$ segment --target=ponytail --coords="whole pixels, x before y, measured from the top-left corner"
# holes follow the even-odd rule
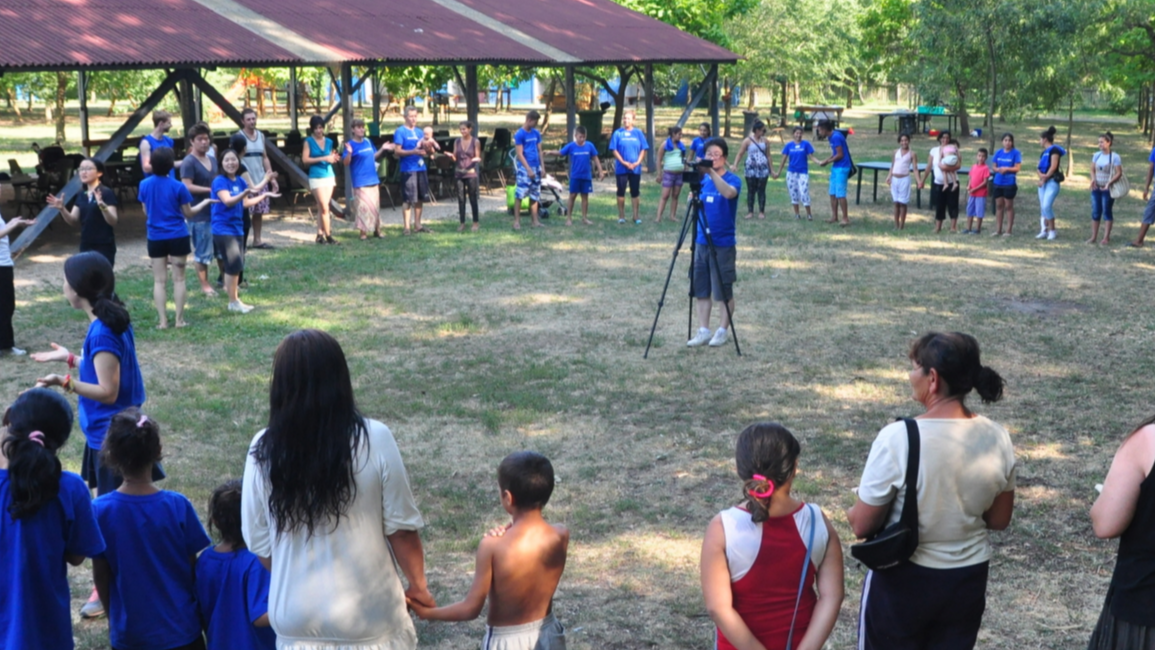
[[[130,314],[115,292],[115,276],[111,265],[103,255],[94,251],[90,251],[72,256],[65,261],[64,270],[66,280],[78,296],[87,300],[97,318],[117,335],[124,333],[131,324]]]
[[[740,433],[736,448],[736,468],[739,478],[743,479],[742,494],[747,509],[754,523],[766,521],[769,516],[770,499],[775,491],[792,480],[800,453],[800,444],[787,429],[778,423],[764,422],[751,425]]]
[[[5,507],[13,520],[33,516],[46,504],[58,497],[62,466],[55,452],[68,440],[72,426],[72,410],[67,400],[57,393],[44,389],[33,389],[21,395],[5,415],[4,422],[9,432],[0,447],[9,464],[8,471],[11,484],[11,500]]]
[[[127,309],[115,293],[108,297],[99,297],[92,305],[94,315],[115,334],[119,335],[126,331],[131,323],[131,318]]]

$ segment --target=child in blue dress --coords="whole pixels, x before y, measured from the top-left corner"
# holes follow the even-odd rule
[[[177,493],[158,489],[152,482],[152,467],[162,458],[158,424],[135,408],[129,408],[113,417],[101,449],[101,461],[124,478],[118,490],[96,498],[93,507],[108,549],[93,560],[94,581],[108,617],[112,650],[201,650],[205,648],[195,600],[194,569],[197,554],[211,543],[189,499]]]
[[[0,649],[72,650],[73,646],[67,564],[78,565],[86,558],[102,553],[106,547],[93,514],[90,497],[82,478],[70,472],[63,472],[56,452],[68,441],[73,421],[71,406],[63,396],[42,388],[35,388],[20,395],[5,414],[0,435],[0,601]]]
[[[276,636],[270,626],[268,611],[270,573],[261,565],[257,556],[247,549],[241,530],[241,480],[232,480],[216,488],[209,503],[210,528],[215,528],[222,539],[221,543],[201,553],[196,565],[196,591],[198,611],[206,634],[208,650],[275,650]]]

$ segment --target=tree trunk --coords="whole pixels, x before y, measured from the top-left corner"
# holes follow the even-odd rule
[[[796,105],[801,102],[800,97],[800,85],[798,81],[793,82],[793,103]]]
[[[545,105],[544,114],[540,130],[544,134],[548,131],[554,101],[556,94],[558,79],[552,76],[544,96],[545,100]]]
[[[1069,177],[1072,173],[1072,163],[1074,156],[1070,154],[1071,150],[1071,146],[1073,125],[1073,109],[1075,94],[1076,91],[1073,90],[1069,99],[1068,116],[1068,130],[1066,142],[1066,149],[1068,153],[1066,157],[1067,161],[1067,166],[1065,175]]]
[[[957,112],[959,116],[959,129],[962,134],[970,134],[969,113],[967,112],[966,97],[966,88],[956,81],[956,91],[958,102]]]
[[[987,52],[988,58],[989,93],[987,117],[985,121],[992,126],[988,130],[988,150],[993,153],[995,150],[995,135],[993,125],[993,119],[995,108],[997,81],[995,62],[995,54],[992,28],[988,25],[986,29]]]
[[[16,100],[14,88],[9,87],[6,92],[6,96],[9,107],[14,110],[17,123],[22,123],[23,121],[21,112],[17,101]]]
[[[755,108],[756,100],[756,92],[755,88],[752,84],[749,90],[748,105],[748,110],[752,112]]]
[[[724,77],[724,90],[723,94],[724,106],[724,137],[731,137],[730,129],[731,123],[731,112],[733,87],[729,77]]]
[[[853,89],[849,82],[848,82],[846,86],[846,109],[853,109]]]
[[[69,76],[67,72],[56,72],[57,78],[57,84],[55,101],[56,107],[55,123],[56,141],[63,144],[66,140],[65,123],[65,105],[67,88],[69,81]]]

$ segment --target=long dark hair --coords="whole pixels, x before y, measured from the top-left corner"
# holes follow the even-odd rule
[[[949,390],[948,397],[962,399],[972,390],[976,391],[984,403],[992,403],[1002,399],[1004,382],[1000,375],[990,367],[982,365],[980,359],[980,349],[976,339],[968,334],[957,332],[944,333],[932,332],[924,335],[913,343],[909,352],[909,359],[917,364],[925,373],[934,368]]]
[[[327,332],[306,329],[289,334],[276,349],[270,386],[270,414],[267,428],[252,453],[270,483],[269,507],[279,533],[306,530],[310,537],[319,526],[336,526],[356,496],[354,459],[357,451],[367,440],[367,431],[363,416],[356,407],[346,358],[339,343]]]
[[[782,425],[773,422],[754,423],[742,431],[738,439],[735,453],[737,474],[743,481],[742,495],[746,502],[746,507],[755,523],[765,521],[769,515],[769,497],[756,497],[751,493],[771,491],[790,481],[794,474],[797,461],[800,454],[800,445],[795,437]],[[756,480],[755,475],[762,477]]]
[[[68,257],[64,264],[64,272],[66,280],[76,294],[89,302],[96,317],[117,335],[121,334],[127,330],[131,323],[130,313],[115,293],[115,277],[112,266],[105,256],[93,250]]]
[[[69,438],[73,421],[72,409],[67,400],[58,393],[42,388],[34,388],[20,395],[4,415],[3,423],[8,429],[8,435],[2,443],[2,450],[9,463],[8,470],[11,483],[11,500],[6,508],[14,520],[33,515],[44,505],[58,496],[62,467],[56,454]]]

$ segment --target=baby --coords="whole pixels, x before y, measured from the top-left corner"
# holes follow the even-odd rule
[[[942,165],[950,167],[958,166],[960,161],[959,152],[959,142],[952,138],[947,145],[943,146],[940,152]],[[944,190],[956,190],[959,188],[958,175],[957,171],[943,172],[943,184]]]
[[[426,155],[432,156],[436,153],[441,151],[441,147],[434,138],[434,132],[431,126],[427,126],[423,128],[424,137],[418,145],[425,151]]]

